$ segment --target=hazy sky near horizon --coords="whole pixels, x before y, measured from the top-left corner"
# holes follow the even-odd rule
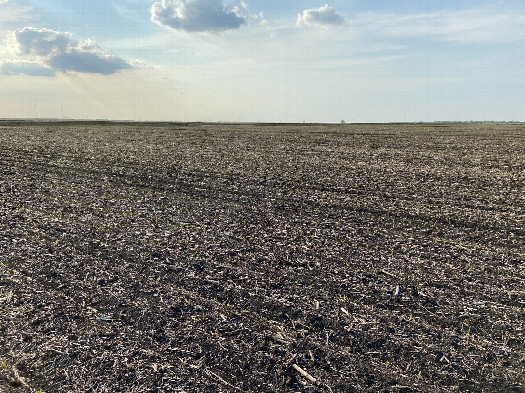
[[[0,0],[0,118],[16,117],[199,121],[340,122],[427,121],[442,120],[525,120],[525,2],[521,0],[339,0],[332,1],[220,0]]]

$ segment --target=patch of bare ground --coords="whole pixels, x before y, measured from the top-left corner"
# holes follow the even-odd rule
[[[0,131],[0,392],[525,392],[525,214],[525,130],[523,125],[357,125],[202,125],[3,122]]]

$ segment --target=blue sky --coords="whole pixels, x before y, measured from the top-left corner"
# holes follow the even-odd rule
[[[433,121],[438,120],[525,120],[525,3],[521,0],[379,0],[311,1],[243,0],[0,0],[0,117],[50,117],[196,121],[341,122]]]

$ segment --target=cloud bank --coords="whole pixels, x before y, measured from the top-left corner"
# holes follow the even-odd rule
[[[79,41],[73,40],[70,33],[56,31],[44,28],[40,29],[29,27],[25,27],[9,33],[8,46],[12,52],[21,57],[23,61],[2,63],[2,71],[10,73],[24,73],[30,75],[35,75],[34,70],[45,68],[49,69],[49,73],[61,72],[65,73],[69,72],[90,73],[109,75],[125,69],[130,69],[131,65],[122,59],[108,54],[92,40]]]
[[[188,32],[198,32],[217,33],[228,30],[236,29],[248,22],[244,14],[245,8],[243,3],[239,6],[231,8],[226,7],[221,0],[163,0],[153,4],[151,10],[151,20],[161,26],[177,30],[182,30]]]
[[[342,26],[345,24],[344,18],[331,7],[327,4],[319,8],[314,8],[305,10],[300,14],[298,15],[297,24],[299,26],[311,26],[327,28],[331,27]]]

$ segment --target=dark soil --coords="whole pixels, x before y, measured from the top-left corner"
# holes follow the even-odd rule
[[[0,122],[0,392],[29,392],[525,392],[525,125],[236,125]]]

